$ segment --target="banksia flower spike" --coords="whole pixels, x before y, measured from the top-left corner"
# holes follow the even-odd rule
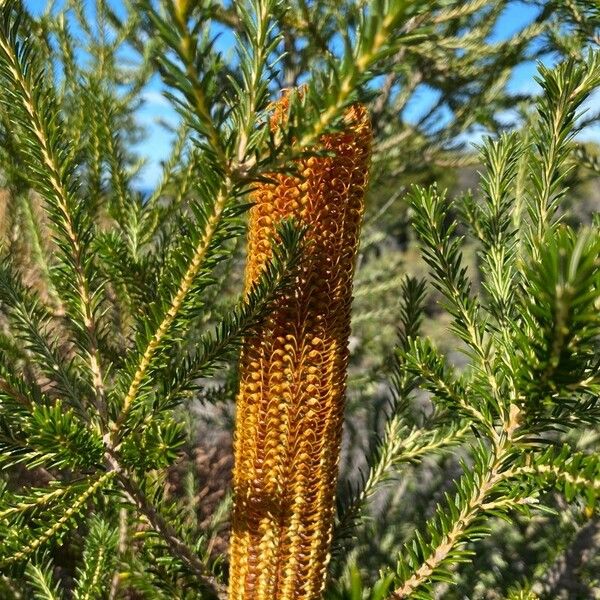
[[[366,108],[356,105],[346,112],[343,131],[323,136],[320,143],[327,156],[314,156],[297,161],[298,175],[274,174],[271,182],[261,184],[255,192],[250,216],[246,289],[254,283],[271,256],[270,244],[281,220],[292,218],[306,229],[306,248],[290,293],[280,298],[268,318],[245,340],[241,361],[235,437],[234,501],[230,575],[230,598],[251,600],[318,599],[324,587],[334,515],[334,501],[343,418],[353,273],[369,165],[372,133]],[[285,98],[277,103],[273,127],[280,126],[288,104]]]

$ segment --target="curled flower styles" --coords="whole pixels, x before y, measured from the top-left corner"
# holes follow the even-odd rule
[[[334,505],[343,416],[353,275],[370,160],[372,133],[366,109],[358,104],[347,111],[342,131],[321,137],[321,144],[326,154],[298,160],[298,176],[274,174],[270,183],[262,183],[255,192],[250,217],[246,285],[249,289],[269,259],[271,241],[281,220],[291,218],[307,228],[305,251],[290,292],[279,298],[269,316],[244,343],[241,360],[234,447],[235,454],[233,527],[230,556],[230,600],[257,600],[318,599],[324,587],[335,510]],[[275,123],[287,106],[285,97],[276,108]]]

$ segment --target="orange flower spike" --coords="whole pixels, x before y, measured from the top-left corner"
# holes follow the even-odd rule
[[[298,177],[282,174],[272,175],[273,182],[261,184],[254,193],[250,215],[246,285],[249,289],[271,256],[270,241],[281,221],[290,217],[306,227],[308,242],[291,292],[280,298],[268,318],[243,345],[234,445],[235,456],[233,524],[230,557],[230,600],[306,600],[319,598],[324,587],[334,516],[334,506],[343,417],[353,274],[370,159],[372,133],[366,108],[356,105],[346,112],[344,131],[324,136],[320,142],[329,155],[298,160]],[[287,104],[285,97],[276,104],[274,126],[280,126]]]

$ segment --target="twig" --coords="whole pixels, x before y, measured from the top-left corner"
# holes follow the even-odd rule
[[[114,453],[107,453],[106,457],[111,469],[117,472],[117,479],[130,500],[146,518],[150,525],[162,538],[168,546],[171,553],[182,561],[196,576],[204,590],[220,600],[224,600],[226,596],[226,587],[218,581],[216,577],[208,572],[205,566],[191,549],[179,537],[176,531],[159,512],[155,506],[149,501],[143,491],[130,475],[121,467]]]

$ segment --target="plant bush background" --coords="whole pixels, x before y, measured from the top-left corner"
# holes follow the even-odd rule
[[[494,24],[513,1],[246,2],[55,2],[34,18],[18,2],[4,1],[0,10],[0,143],[2,259],[0,274],[0,441],[4,484],[0,514],[0,596],[8,598],[200,597],[223,593],[227,575],[230,451],[238,347],[245,332],[266,312],[302,247],[294,229],[247,305],[241,296],[246,202],[256,179],[312,147],[323,132],[339,127],[344,108],[359,99],[370,107],[376,140],[355,288],[347,412],[338,499],[340,517],[326,595],[333,597],[384,597],[410,580],[448,532],[487,471],[494,431],[522,425],[527,438],[515,451],[522,479],[495,493],[484,520],[466,524],[448,556],[410,593],[447,598],[593,598],[599,596],[598,445],[598,222],[598,152],[594,143],[579,143],[597,119],[598,57],[587,52],[598,46],[600,18],[594,1],[529,2],[540,9],[533,23],[504,41],[494,41]],[[140,142],[145,133],[136,118],[145,92],[160,76],[182,120],[158,184],[149,192],[139,192]],[[544,75],[544,98],[511,93],[508,83],[515,68],[536,59],[567,65]],[[270,103],[283,89],[308,84],[292,106],[286,135],[272,136],[266,126]],[[562,276],[576,290],[568,304],[564,350],[556,344],[557,307],[551,294]],[[440,100],[416,123],[406,117],[426,85]],[[230,52],[218,52],[212,40],[224,28],[237,34]],[[468,142],[515,129],[479,152]],[[488,369],[500,392],[479,379]],[[467,407],[473,404],[485,415],[478,421]],[[562,257],[578,257],[570,272]],[[491,337],[502,351],[485,347]]]

